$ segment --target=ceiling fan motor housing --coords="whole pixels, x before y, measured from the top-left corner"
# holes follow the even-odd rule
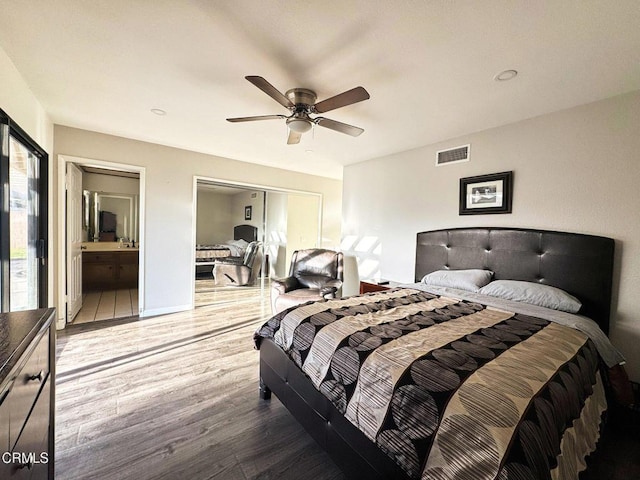
[[[317,97],[315,92],[311,90],[302,88],[296,88],[288,90],[285,95],[296,107],[296,111],[300,107],[305,107],[305,111],[308,113],[311,113],[311,108],[316,102]]]

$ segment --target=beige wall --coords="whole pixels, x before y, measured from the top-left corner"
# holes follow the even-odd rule
[[[262,242],[264,223],[264,191],[249,190],[251,191],[242,191],[232,196],[232,212],[233,226],[240,225],[250,225],[257,228],[257,239]],[[252,207],[250,220],[245,220],[245,209],[248,205]],[[229,238],[233,238],[233,232]]]
[[[193,213],[194,189],[194,176],[322,193],[324,201],[323,208],[323,235],[336,245],[339,241],[340,229],[342,183],[336,180],[240,162],[228,159],[107,135],[56,125],[54,155],[65,155],[145,167],[145,192],[146,224],[142,226],[145,240],[143,251],[145,295],[143,299],[145,315],[157,314],[191,308],[193,296],[192,260],[193,256],[193,232],[195,219]],[[58,211],[52,220],[56,226],[59,222]],[[57,205],[57,191],[53,191],[53,204]],[[51,175],[57,176],[57,163]],[[55,258],[56,265],[60,259]]]
[[[269,255],[270,272],[270,276],[277,278],[281,278],[287,275],[286,253],[287,227],[287,216],[288,194],[277,192],[267,192],[266,201],[266,238],[265,253]]]
[[[640,91],[595,103],[488,130],[434,145],[346,167],[343,180],[343,242],[351,254],[358,255],[366,270],[379,271],[383,277],[401,281],[413,281],[416,232],[425,230],[463,226],[514,226],[578,232],[613,237],[616,241],[616,248],[611,336],[613,342],[627,357],[630,376],[640,382],[640,318],[637,300],[640,284]],[[458,216],[458,181],[462,177],[506,171],[514,170],[513,214],[502,215]],[[434,166],[437,150],[471,143],[471,162],[439,167]]]
[[[310,214],[310,212],[318,212],[318,207],[320,200],[319,196],[289,194],[287,200],[287,233],[286,258],[285,263],[288,269],[291,263],[291,259],[294,251],[298,250],[318,247],[318,217]]]
[[[231,209],[231,196],[218,193],[205,189],[198,189],[197,196],[197,214],[196,243],[205,245],[218,244],[223,244],[228,240],[233,238],[233,224]]]
[[[82,180],[82,186],[84,191],[85,190],[108,193],[118,193],[134,195],[139,195],[140,185],[139,179],[112,175],[89,173],[83,171]]]

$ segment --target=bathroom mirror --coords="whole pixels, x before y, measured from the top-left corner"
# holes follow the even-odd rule
[[[87,241],[117,241],[121,239],[126,242],[139,240],[139,195],[119,193],[100,192],[85,190],[83,193],[83,202],[84,206],[83,219],[87,234]]]

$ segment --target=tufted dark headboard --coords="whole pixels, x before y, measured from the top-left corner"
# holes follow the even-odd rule
[[[595,320],[604,332],[608,333],[611,299],[614,247],[614,240],[610,238],[572,233],[528,229],[486,227],[482,228],[458,228],[417,233],[415,278],[417,283],[426,274],[436,270],[479,268],[493,270],[495,279],[507,279],[537,282],[558,287],[579,298],[583,305],[580,313]]]
[[[234,227],[234,240],[238,240],[242,239],[250,243],[257,240],[257,227],[250,225],[243,224],[245,225],[239,225]]]

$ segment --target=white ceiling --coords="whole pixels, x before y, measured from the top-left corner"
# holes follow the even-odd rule
[[[636,0],[477,1],[473,0],[324,0],[319,2],[259,0],[55,0],[0,0],[0,44],[56,124],[108,133],[256,163],[340,178],[344,165],[419,147],[465,134],[640,89],[640,2]],[[261,75],[282,92],[297,86],[315,90],[321,100],[362,84],[372,99],[327,113],[323,116],[365,128],[365,133],[356,138],[318,127],[297,145],[287,146],[284,120],[232,124],[224,120],[229,117],[288,113],[285,109],[245,79],[246,75]],[[492,77],[506,69],[517,69],[520,75],[508,82],[495,82]],[[159,117],[149,111],[155,107],[168,113]]]

